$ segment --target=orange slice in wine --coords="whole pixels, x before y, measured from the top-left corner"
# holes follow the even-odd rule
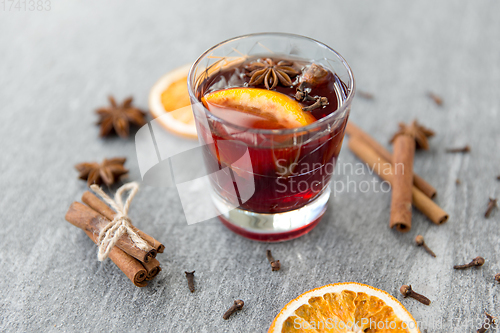
[[[316,118],[308,112],[303,111],[300,103],[286,95],[275,91],[263,89],[241,87],[243,88],[233,88],[215,91],[204,96],[201,100],[207,108],[213,113],[224,119],[224,115],[225,111],[240,112],[269,124],[262,128],[273,128],[270,124],[275,124],[274,128],[294,128],[306,126],[316,121]],[[232,117],[228,112],[225,116]]]
[[[308,291],[287,304],[275,318],[268,332],[276,333],[301,332],[354,332],[358,333],[369,332],[420,333],[416,321],[399,301],[384,291],[364,284],[349,282],[328,285]]]

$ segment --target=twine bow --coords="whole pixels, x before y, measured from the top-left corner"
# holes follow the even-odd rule
[[[110,252],[122,235],[127,234],[138,249],[148,251],[148,245],[145,240],[140,237],[133,229],[130,218],[128,216],[128,211],[131,203],[139,188],[139,184],[136,182],[131,182],[120,187],[115,194],[114,200],[107,195],[98,185],[91,185],[91,189],[103,199],[108,204],[114,209],[116,213],[113,220],[109,223],[100,231],[98,239],[98,260],[103,261],[107,258]],[[122,197],[124,192],[129,191],[130,192],[124,204]]]

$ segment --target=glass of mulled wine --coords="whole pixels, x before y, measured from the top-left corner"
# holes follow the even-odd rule
[[[325,212],[330,194],[329,185],[341,147],[355,89],[355,83],[350,67],[336,51],[318,41],[302,36],[279,33],[262,33],[237,37],[214,46],[201,55],[193,65],[188,76],[188,87],[200,142],[203,148],[205,165],[208,170],[212,189],[212,199],[221,220],[230,230],[251,239],[263,241],[283,241],[301,236],[314,228]]]

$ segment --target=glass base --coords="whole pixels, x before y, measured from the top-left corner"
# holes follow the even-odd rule
[[[235,209],[215,193],[212,194],[212,199],[218,212],[224,212],[218,216],[224,225],[234,232],[249,239],[266,242],[277,242],[289,240],[299,237],[309,232],[316,226],[326,210],[328,200],[330,196],[330,190],[328,186],[321,195],[307,205],[295,210],[282,213],[270,214],[257,213],[236,208]]]

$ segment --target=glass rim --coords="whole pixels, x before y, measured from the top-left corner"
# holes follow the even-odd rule
[[[283,129],[258,129],[241,126],[223,119],[210,112],[204,105],[203,108],[207,116],[223,124],[242,131],[260,134],[274,134],[276,135],[291,134],[310,131],[326,123],[332,122],[340,118],[345,112],[347,107],[349,107],[355,94],[355,80],[351,69],[348,63],[337,51],[325,44],[312,38],[296,34],[276,32],[264,32],[262,33],[252,33],[234,37],[221,42],[211,47],[201,54],[192,65],[189,71],[187,78],[188,92],[192,101],[197,100],[192,84],[195,80],[194,75],[194,70],[209,53],[221,46],[240,39],[257,36],[267,36],[272,35],[286,37],[292,37],[305,39],[311,41],[332,52],[341,62],[347,70],[352,86],[347,97],[343,102],[342,106],[332,113],[318,120],[311,124],[302,127]]]

